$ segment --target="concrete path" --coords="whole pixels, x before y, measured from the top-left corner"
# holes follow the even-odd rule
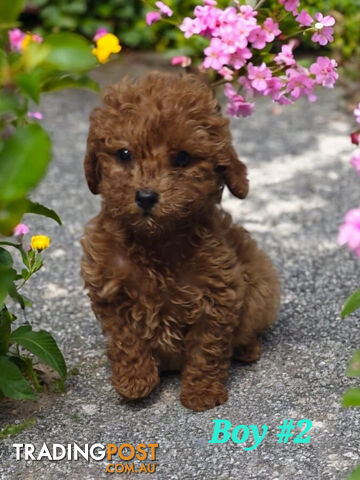
[[[360,460],[360,411],[341,408],[341,394],[357,382],[345,377],[345,368],[352,353],[360,344],[360,332],[358,314],[343,321],[338,317],[343,301],[359,284],[359,263],[352,255],[336,245],[337,230],[346,211],[359,203],[359,181],[348,163],[352,150],[348,140],[352,120],[342,110],[342,90],[322,92],[317,103],[300,102],[275,116],[271,103],[262,102],[253,118],[232,122],[235,146],[250,170],[251,195],[243,202],[227,196],[223,204],[254,236],[273,258],[281,275],[283,287],[281,312],[277,324],[263,337],[263,356],[257,364],[249,366],[233,365],[230,376],[228,404],[203,413],[193,413],[182,407],[179,401],[179,375],[166,376],[152,397],[133,405],[124,404],[110,385],[103,337],[91,311],[79,277],[80,237],[85,222],[97,212],[100,200],[88,193],[82,170],[89,111],[98,102],[95,94],[70,90],[49,96],[43,101],[44,124],[52,133],[55,159],[46,178],[36,193],[35,198],[58,211],[64,223],[62,229],[46,219],[28,218],[34,232],[48,233],[53,239],[52,247],[45,255],[45,267],[27,290],[36,302],[26,316],[34,327],[47,329],[53,333],[64,352],[69,368],[78,367],[79,374],[68,377],[66,393],[41,397],[36,405],[9,403],[0,404],[0,426],[32,416],[38,420],[35,426],[0,443],[0,479],[81,480],[106,478],[105,469],[108,461],[16,461],[13,443],[33,443],[39,451],[43,443],[115,443],[158,443],[157,472],[151,475],[122,474],[119,478],[194,479],[220,480],[260,479],[343,480]],[[268,434],[256,450],[244,451],[244,444],[208,444],[213,432],[213,419],[229,419],[233,425],[268,425]],[[285,419],[312,421],[309,444],[278,443],[277,428]],[[109,65],[96,74],[103,84],[118,80],[126,73],[138,75],[151,66],[151,59],[139,64],[130,58],[120,65]],[[253,440],[248,440],[246,447],[253,445]]]

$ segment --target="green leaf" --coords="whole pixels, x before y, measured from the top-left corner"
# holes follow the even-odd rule
[[[17,272],[12,268],[13,262],[12,257],[8,251],[0,246],[0,308],[2,308],[3,303],[16,277]]]
[[[16,272],[13,268],[6,270],[0,270],[0,308],[2,308],[5,300],[8,294],[10,286],[14,281],[16,277]]]
[[[60,225],[62,225],[61,219],[60,218],[55,211],[39,203],[37,203],[30,201],[29,206],[27,210],[27,213],[31,213],[41,215],[50,218],[54,220]]]
[[[28,253],[24,249],[21,243],[17,243],[6,241],[0,241],[0,245],[10,246],[17,249],[21,254],[24,265],[28,268],[29,268]],[[26,270],[24,271],[28,273],[27,270],[24,269],[22,272],[21,275],[24,279],[24,276],[23,271]]]
[[[19,293],[14,282],[9,286],[8,293],[13,300],[20,304],[21,307],[24,311],[25,307],[25,300],[23,296]]]
[[[347,480],[360,480],[360,465],[355,469],[356,470],[352,472],[348,478],[347,476]]]
[[[360,407],[360,388],[354,388],[347,390],[343,396],[342,401],[342,406],[345,407]]]
[[[31,124],[19,129],[10,137],[5,141],[3,149],[0,152],[0,204],[17,200],[25,197],[29,190],[33,189],[44,175],[48,164],[51,158],[50,151],[51,144],[48,136],[39,124]]]
[[[360,350],[357,350],[353,355],[349,363],[346,371],[346,375],[349,377],[355,377],[360,376]]]
[[[36,257],[33,268],[33,273],[37,272],[43,265],[43,260],[41,256],[41,254],[37,254]]]
[[[28,206],[28,201],[25,197],[2,206],[1,203],[1,191],[0,193],[0,234],[6,236],[12,236],[14,228],[21,220]],[[1,165],[0,168],[1,171]]]
[[[0,17],[1,23],[6,23],[15,21],[21,12],[25,4],[25,0],[0,0]]]
[[[40,99],[40,80],[38,74],[34,73],[22,73],[18,74],[15,78],[15,82],[22,92],[24,94],[36,103],[38,104]]]
[[[0,391],[6,396],[10,398],[17,399],[34,399],[35,397],[30,385],[26,379],[22,375],[20,371],[17,366],[13,363],[5,356],[0,356]]]
[[[10,341],[19,344],[38,357],[43,362],[56,370],[62,377],[66,377],[66,365],[63,356],[54,339],[48,332],[42,330],[37,332],[32,331],[31,325],[26,325],[20,327],[13,332],[10,337]]]
[[[97,65],[97,61],[95,57],[91,52],[91,43],[79,35],[72,33],[58,33],[49,35],[45,40],[44,45],[50,49],[47,59],[48,64],[60,71],[79,72],[88,71]]]
[[[18,102],[16,96],[12,93],[1,90],[0,93],[0,114],[7,113],[15,111],[18,105]]]
[[[3,308],[0,312],[0,355],[3,355],[7,353],[9,345],[9,340],[11,331],[11,327],[12,319],[10,314],[6,308]]]
[[[86,76],[75,77],[71,75],[66,75],[61,77],[56,78],[51,78],[45,82],[42,87],[42,92],[48,92],[53,91],[70,88],[76,88],[92,90],[92,91],[99,92],[100,88],[97,82],[91,79]]]
[[[13,260],[11,254],[5,249],[1,247],[0,248],[0,268],[3,267],[12,267],[13,265]]]
[[[31,42],[26,49],[22,54],[22,58],[24,66],[26,72],[30,73],[38,67],[42,67],[48,56],[51,49],[42,43]],[[38,70],[37,74],[41,75],[44,73],[42,70]]]
[[[346,301],[344,305],[343,309],[341,313],[342,318],[344,318],[360,308],[360,289],[359,289],[350,296]]]
[[[72,0],[72,2],[70,3],[66,3],[62,8],[62,12],[75,15],[77,14],[81,14],[86,13],[87,9],[87,5],[86,1],[82,0]]]

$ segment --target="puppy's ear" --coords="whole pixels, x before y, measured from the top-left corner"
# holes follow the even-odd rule
[[[249,184],[247,176],[247,169],[244,163],[240,161],[232,145],[229,145],[223,155],[223,158],[219,159],[218,164],[218,170],[220,171],[224,181],[233,195],[243,200],[247,195],[249,190]]]
[[[99,192],[100,173],[98,165],[96,156],[95,147],[93,143],[88,140],[87,145],[87,150],[84,161],[84,165],[85,175],[90,191],[94,194],[98,194]]]

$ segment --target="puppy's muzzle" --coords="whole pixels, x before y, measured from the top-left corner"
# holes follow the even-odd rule
[[[152,190],[148,189],[141,189],[136,191],[135,200],[138,206],[144,210],[145,211],[150,211],[158,201],[159,197],[158,193]]]

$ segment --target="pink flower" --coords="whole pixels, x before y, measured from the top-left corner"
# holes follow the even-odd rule
[[[242,76],[238,78],[238,82],[246,91],[248,96],[253,97],[255,93],[255,91],[251,84],[251,83],[247,77],[246,76]]]
[[[267,42],[268,34],[265,30],[258,26],[253,29],[250,33],[248,38],[249,40],[252,44],[253,48],[258,49],[260,50],[264,48]]]
[[[218,29],[219,35],[228,53],[231,54],[235,53],[238,49],[242,49],[246,47],[248,43],[247,37],[239,32],[236,32],[232,25],[224,25]]]
[[[309,73],[307,69],[300,67],[296,68],[289,68],[286,72],[288,78],[286,90],[296,100],[305,95],[308,96],[309,101],[313,102],[316,101],[316,97],[314,93],[315,81],[309,77]]]
[[[146,15],[146,24],[149,25],[153,24],[155,22],[160,20],[161,18],[161,14],[158,12],[148,12]]]
[[[237,117],[241,116],[246,117],[252,114],[255,106],[255,104],[246,101],[243,96],[239,95],[231,84],[227,83],[225,86],[224,91],[225,94],[229,100],[227,108],[227,114],[231,116]]]
[[[239,9],[240,11],[240,16],[249,23],[256,24],[256,19],[255,17],[257,16],[258,12],[255,10],[249,5],[241,5]]]
[[[26,35],[20,29],[16,28],[16,29],[9,30],[8,35],[9,35],[10,47],[12,51],[22,51],[22,43]]]
[[[356,131],[350,134],[351,142],[351,143],[355,145],[359,145],[360,143],[360,131]]]
[[[226,11],[213,7],[209,6],[199,6],[199,5],[195,7],[194,12],[199,30],[199,33],[204,36],[213,36],[217,35],[216,29],[220,26],[223,22],[219,19],[226,14]]]
[[[24,33],[19,29],[9,30],[8,36],[9,34],[10,49],[13,51],[23,52],[28,46],[30,42],[42,43],[43,39],[42,37],[36,34],[28,33]]]
[[[174,66],[179,65],[183,67],[188,67],[191,63],[191,58],[186,56],[177,56],[172,58],[171,63]]]
[[[304,9],[297,15],[296,19],[299,24],[304,27],[308,27],[312,25],[313,21],[314,21],[310,14]]]
[[[356,119],[357,123],[359,123],[360,125],[360,102],[357,107],[354,110],[354,115]]]
[[[229,68],[225,66],[218,71],[218,72],[224,79],[228,81],[232,81],[234,76],[234,71]]]
[[[20,236],[28,234],[30,230],[28,226],[25,224],[21,223],[17,225],[16,225],[14,229],[13,235],[16,236]]]
[[[284,82],[281,78],[277,77],[271,77],[267,82],[267,87],[264,93],[266,95],[270,96],[274,101],[278,101],[280,97],[281,97],[283,93],[282,91],[284,86]]]
[[[218,3],[214,0],[204,0],[204,4],[208,6],[216,6],[217,4]]]
[[[337,66],[337,62],[333,59],[331,60],[327,57],[318,57],[317,62],[312,64],[310,68],[310,72],[316,76],[316,83],[325,87],[329,88],[333,88],[333,87],[339,76],[336,70]]]
[[[268,43],[273,41],[276,37],[282,33],[280,29],[278,28],[279,24],[275,22],[274,21],[273,19],[269,17],[265,21],[263,25],[263,28],[266,33],[266,40]]]
[[[173,15],[173,11],[171,8],[161,1],[156,1],[158,2],[155,2],[156,7],[158,7],[162,15],[164,15],[170,17]]]
[[[360,208],[356,209],[352,209],[346,214],[344,224],[339,228],[338,242],[341,246],[347,244],[348,248],[355,251],[356,256],[360,258]]]
[[[323,17],[322,13],[316,13],[314,18],[318,21],[315,25],[316,32],[312,35],[312,41],[316,42],[323,46],[328,44],[328,43],[333,41],[333,35],[334,29],[332,28],[335,24],[335,18],[331,16],[327,16]]]
[[[293,54],[293,50],[291,46],[289,45],[283,45],[281,51],[274,59],[275,62],[280,65],[283,64],[287,66],[292,66],[296,64],[295,58],[294,58]]]
[[[184,37],[186,38],[190,38],[191,36],[195,34],[199,34],[201,31],[201,27],[197,19],[193,19],[189,17],[185,17],[182,23],[179,27],[180,30],[184,33]]]
[[[230,62],[233,67],[237,70],[241,68],[246,64],[247,60],[251,58],[252,56],[250,49],[246,48],[242,48],[244,49],[238,49],[231,57]]]
[[[293,13],[294,15],[297,13],[297,9],[299,4],[299,0],[279,0],[279,3],[283,5],[284,5],[286,11]]]
[[[205,49],[204,52],[206,56],[203,62],[203,67],[207,69],[212,68],[215,70],[220,70],[224,65],[229,63],[230,57],[226,50],[225,46],[219,38],[216,37],[211,39],[210,46]]]
[[[107,29],[102,27],[97,29],[94,38],[93,36],[93,41],[95,42],[100,38],[108,33],[109,33]]]
[[[248,42],[248,38],[250,34],[254,29],[258,27],[250,22],[245,20],[240,17],[237,21],[235,25],[233,27],[234,31],[233,32],[234,36],[240,36],[246,40],[244,47],[246,47]]]
[[[28,117],[30,118],[34,118],[38,120],[42,120],[43,118],[43,116],[41,112],[37,112],[39,111],[33,112],[29,111],[27,114]]]
[[[222,12],[217,9],[219,13],[220,14],[216,15],[219,21],[219,23],[224,24],[235,26],[239,19],[238,13],[235,7],[230,6],[230,7],[225,8],[223,12]]]
[[[251,63],[248,64],[248,77],[250,81],[252,87],[259,92],[264,92],[267,88],[267,82],[272,78],[272,74],[270,69],[265,66],[267,65],[263,62],[260,66],[255,66]]]
[[[274,98],[274,102],[275,101],[281,105],[289,105],[294,103],[295,102],[287,97],[285,92],[281,92],[277,97],[278,98]]]
[[[357,151],[352,157],[350,161],[351,165],[355,168],[359,176],[360,176],[360,151]]]

